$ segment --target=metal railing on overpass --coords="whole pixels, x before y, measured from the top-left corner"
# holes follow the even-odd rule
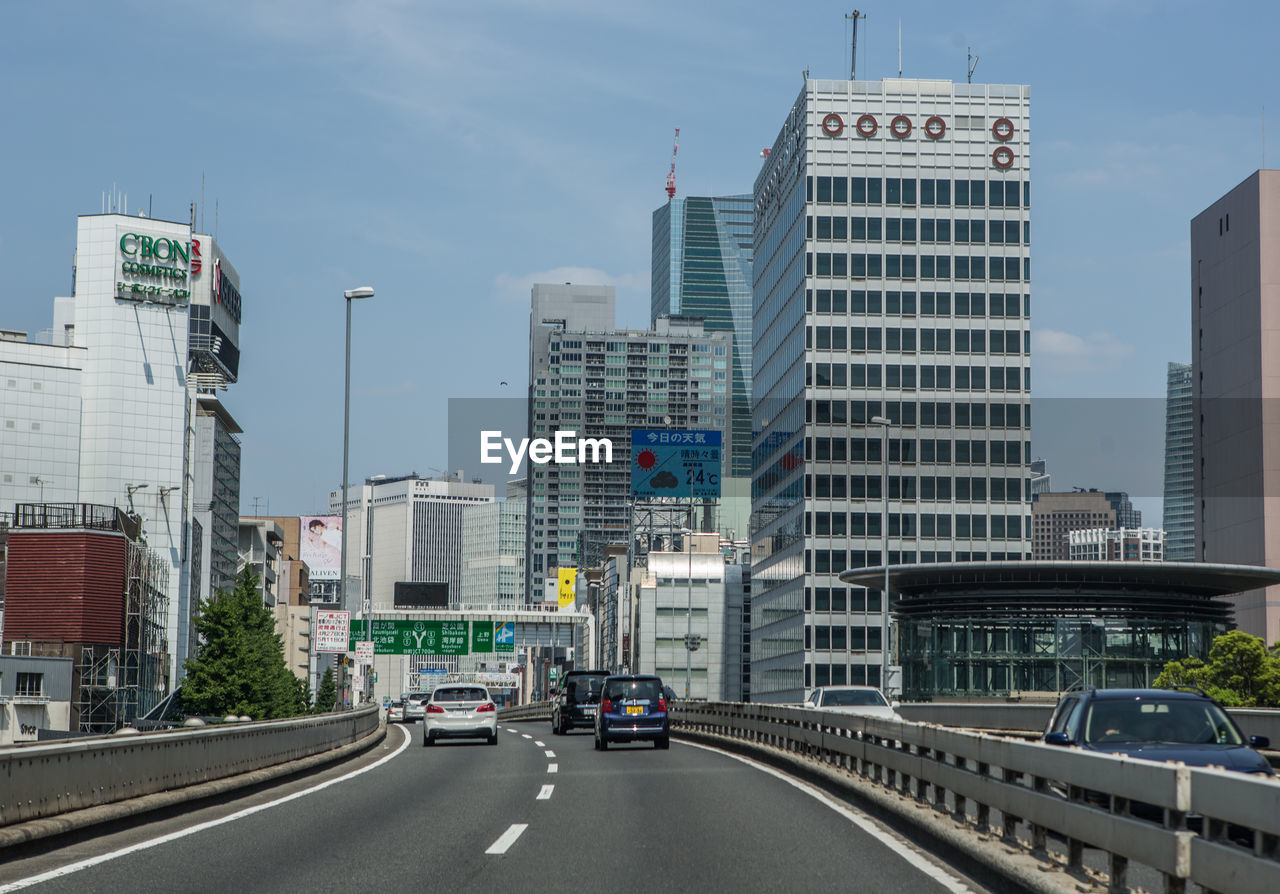
[[[734,743],[738,747],[822,768],[859,785],[869,785],[900,800],[904,818],[928,806],[978,835],[1037,858],[1042,869],[1059,869],[1092,884],[1083,860],[1085,847],[1099,848],[1106,856],[1111,890],[1125,890],[1130,861],[1153,868],[1164,876],[1166,892],[1179,894],[1190,880],[1210,891],[1280,891],[1280,781],[1217,769],[1202,769],[1085,752],[916,722],[862,718],[804,708],[735,703],[685,703],[672,709],[673,733]],[[1131,815],[1130,804],[1146,805],[1163,816],[1162,824]],[[1030,828],[1029,840],[1019,833]]]
[[[227,724],[150,733],[69,740],[0,749],[0,846],[67,830],[57,824],[39,823],[50,818],[215,782],[246,779],[249,784],[260,781],[252,774],[303,760],[342,756],[344,746],[357,747],[379,731],[380,709],[372,705],[360,709],[283,720]]]

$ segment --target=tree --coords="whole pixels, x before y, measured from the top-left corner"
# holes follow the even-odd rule
[[[183,683],[183,705],[188,713],[210,715],[247,715],[255,719],[270,719],[301,715],[309,708],[300,681],[288,670],[281,636],[275,632],[274,617],[264,605],[257,589],[259,580],[251,568],[244,568],[231,591],[220,591],[214,599],[201,602],[200,616],[195,624],[203,644],[198,656],[185,662],[186,677]]]
[[[333,667],[327,667],[322,678],[316,694],[313,710],[316,713],[325,713],[335,709],[337,698],[337,688]]]
[[[1195,658],[1167,663],[1154,684],[1159,687],[1186,685],[1198,686],[1225,705],[1243,707],[1280,707],[1280,649],[1268,650],[1260,638],[1236,630],[1215,638],[1211,646],[1208,664]]]

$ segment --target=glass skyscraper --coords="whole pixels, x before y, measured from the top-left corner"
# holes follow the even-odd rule
[[[1167,368],[1167,385],[1163,501],[1163,527],[1166,532],[1165,561],[1195,561],[1195,521],[1194,506],[1192,368],[1190,364],[1170,362]]]
[[[881,639],[881,593],[842,584],[837,574],[846,569],[891,564],[1012,561],[1030,556],[1030,276],[1029,87],[896,79],[881,81],[806,80],[757,178],[754,189],[752,548],[752,699],[795,703],[813,685],[881,682],[888,644]],[[881,554],[887,516],[888,557]]]
[[[654,211],[652,229],[651,325],[663,316],[681,315],[702,317],[706,332],[729,332],[733,335],[728,463],[725,474],[746,479],[750,474],[751,420],[751,366],[753,217],[751,195],[720,197],[676,197]]]

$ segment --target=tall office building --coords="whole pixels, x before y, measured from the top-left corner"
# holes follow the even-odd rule
[[[1280,171],[1260,169],[1191,220],[1193,472],[1196,539],[1195,556],[1198,561],[1280,566],[1280,429],[1275,423],[1280,402],[1280,254],[1275,251],[1276,235],[1280,230]],[[1233,597],[1238,627],[1273,644],[1280,638],[1280,586],[1250,591]]]
[[[1192,401],[1192,367],[1188,364],[1169,362],[1167,370],[1163,502],[1163,528],[1166,532],[1165,561],[1195,561],[1195,530],[1193,452],[1194,415]]]
[[[759,701],[799,701],[808,686],[882,680],[879,592],[841,585],[840,570],[881,564],[1022,559],[1029,556],[1030,232],[1029,87],[896,79],[877,82],[806,80],[756,180],[753,318],[752,698]],[[889,555],[882,557],[882,499],[887,492]],[[882,437],[888,437],[888,481],[882,472]]]
[[[465,482],[461,471],[451,478],[424,479],[415,474],[397,477],[373,476],[357,487],[348,487],[347,529],[342,541],[347,557],[350,605],[355,612],[369,599],[374,612],[395,609],[396,582],[442,584],[449,608],[459,608],[462,600],[463,512],[467,507],[494,501],[493,485]],[[329,494],[330,514],[341,515],[343,490],[337,489]]]
[[[726,474],[743,479],[750,477],[751,425],[751,356],[753,223],[752,196],[674,198],[653,212],[652,232],[651,325],[663,316],[680,315],[703,318],[705,331],[732,333],[730,426],[726,452],[729,460]]]
[[[551,569],[602,567],[607,544],[627,541],[631,527],[630,438],[631,429],[725,429],[728,423],[730,334],[704,331],[703,322],[674,316],[658,319],[653,330],[614,330],[612,287],[564,285],[534,285],[530,323],[530,439],[554,439],[557,432],[575,432],[577,438],[608,439],[612,445],[612,462],[575,465],[529,464],[527,525],[529,598],[540,602]]]
[[[525,527],[527,496],[524,478],[507,484],[506,499],[500,502],[470,504],[463,507],[462,570],[460,608],[480,608],[498,606],[509,609],[524,608],[525,568]]]
[[[195,642],[191,624],[199,600],[212,592],[210,575],[226,571],[217,561],[238,538],[239,446],[233,437],[237,429],[218,394],[237,379],[241,300],[239,276],[212,237],[196,233],[192,224],[111,213],[79,216],[71,296],[54,298],[52,327],[39,344],[13,333],[0,341],[0,384],[12,390],[0,436],[0,451],[7,461],[0,482],[0,502],[67,502],[113,506],[140,516],[147,544],[165,557],[169,679],[177,683]]]

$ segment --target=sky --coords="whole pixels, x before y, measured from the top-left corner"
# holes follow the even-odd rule
[[[351,478],[436,473],[448,465],[447,400],[520,396],[527,382],[529,294],[534,282],[606,283],[617,287],[619,326],[648,327],[651,213],[664,202],[674,127],[681,127],[676,189],[683,195],[746,194],[804,79],[849,77],[850,6],[833,3],[497,0],[482,3],[417,0],[220,0],[216,3],[49,1],[0,9],[0,328],[37,331],[51,326],[53,296],[69,294],[77,215],[102,211],[102,194],[117,189],[155,218],[186,221],[192,201],[242,278],[241,376],[223,400],[242,428],[241,513],[288,515],[322,511],[341,478],[345,311],[342,290],[370,284],[377,296],[352,308]],[[1165,366],[1190,359],[1189,221],[1264,164],[1267,108],[1280,145],[1280,4],[1121,0],[868,4],[858,30],[858,78],[895,77],[902,76],[965,80],[968,51],[977,58],[974,82],[1031,85],[1033,396],[1038,403],[1032,450],[1048,460],[1057,490],[1077,485],[1129,491],[1158,520]],[[1118,420],[1085,451],[1067,447],[1061,436],[1099,419]]]

